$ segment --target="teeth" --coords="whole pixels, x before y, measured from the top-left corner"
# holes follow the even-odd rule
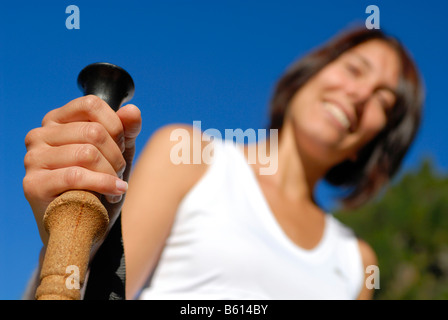
[[[340,110],[337,106],[333,104],[328,102],[324,102],[323,107],[327,110],[339,121],[344,128],[349,129],[350,125],[350,121],[349,120],[343,111]]]

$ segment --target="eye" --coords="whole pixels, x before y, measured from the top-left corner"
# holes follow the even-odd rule
[[[350,73],[356,77],[358,77],[362,75],[362,71],[359,67],[352,63],[346,63],[346,68],[349,72]]]
[[[386,96],[386,94],[383,94],[379,92],[377,92],[375,96],[375,98],[378,102],[382,108],[386,113],[387,114],[390,112],[393,106],[395,99],[391,97]]]

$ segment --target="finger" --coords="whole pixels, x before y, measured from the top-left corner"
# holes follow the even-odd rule
[[[118,143],[123,139],[124,141],[123,132],[123,127],[120,120],[115,113],[105,101],[98,97],[93,95],[88,95],[73,100],[62,107],[51,111],[45,116],[42,122],[42,126],[50,126],[58,124],[63,124],[73,122],[77,122],[88,121],[101,123],[109,133],[114,140]]]
[[[101,124],[93,122],[75,122],[62,125],[41,128],[39,135],[38,140],[43,141],[48,145],[52,147],[56,147],[73,144],[79,145],[77,144],[91,145],[98,149],[103,156],[112,166],[115,172],[119,172],[123,171],[126,165],[125,160],[119,147],[106,130]],[[78,154],[81,158],[86,155],[81,152]],[[92,152],[95,150],[83,150],[87,152]],[[124,142],[122,142],[122,147],[124,147]]]
[[[30,150],[25,156],[24,163],[27,170],[39,169],[52,170],[76,166],[79,166],[93,171],[105,173],[111,175],[118,176],[119,172],[117,173],[110,163],[95,146],[88,144],[70,144],[56,147],[38,148]]]
[[[92,171],[82,167],[70,167],[66,168],[53,170],[46,170],[47,179],[46,179],[48,195],[55,197],[64,192],[70,190],[86,190],[105,195],[114,195],[118,196],[124,194],[127,190],[127,183],[113,175]]]

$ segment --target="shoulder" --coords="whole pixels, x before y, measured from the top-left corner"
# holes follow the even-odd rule
[[[207,163],[201,160],[202,152],[210,142],[203,139],[201,130],[190,125],[182,124],[170,124],[157,129],[151,136],[139,157],[136,169],[141,172],[147,172],[152,176],[163,176],[160,180],[167,183],[172,182],[173,187],[185,193],[204,174],[208,167]]]
[[[194,142],[197,143],[202,149],[202,131],[199,129],[193,126],[185,124],[170,124],[162,127],[156,130],[151,136],[147,144],[145,149],[152,148],[156,148],[161,150],[170,151],[175,146],[180,144],[178,143],[183,143],[182,147],[190,147],[190,152]]]
[[[365,241],[362,239],[358,238],[358,244],[364,266],[375,265],[378,263],[376,254],[372,247]]]

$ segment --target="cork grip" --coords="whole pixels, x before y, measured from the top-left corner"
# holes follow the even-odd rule
[[[50,236],[40,276],[41,283],[36,292],[36,300],[80,300],[90,256],[90,252],[93,244],[105,235],[109,221],[107,211],[95,194],[84,191],[67,191],[57,198],[49,205],[44,216],[44,225]]]

